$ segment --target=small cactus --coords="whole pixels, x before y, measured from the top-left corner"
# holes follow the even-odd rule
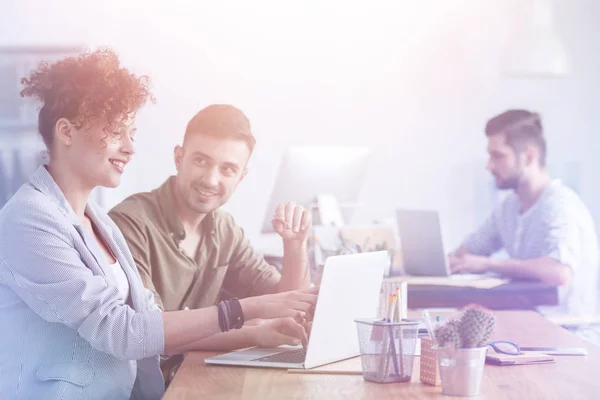
[[[492,334],[495,326],[495,319],[493,315],[481,309],[470,308],[470,309],[465,310],[460,319],[460,332],[462,343],[462,347],[467,348],[473,348],[485,346],[488,340]]]
[[[495,319],[493,315],[483,310],[471,308],[464,311],[459,319],[451,320],[435,329],[435,336],[439,346],[442,347],[467,348],[475,348],[485,346],[493,331],[495,326]]]
[[[435,336],[438,342],[441,347],[448,347],[461,348],[461,338],[459,330],[460,326],[460,322],[456,320],[452,320],[436,328],[435,332]]]

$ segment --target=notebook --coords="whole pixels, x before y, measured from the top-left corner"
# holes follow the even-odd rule
[[[537,352],[522,352],[518,355],[512,355],[490,352],[489,351],[486,357],[486,362],[489,364],[504,366],[507,365],[522,365],[546,363],[551,363],[555,361],[554,357],[543,353]]]

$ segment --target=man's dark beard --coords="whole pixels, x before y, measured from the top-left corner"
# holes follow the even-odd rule
[[[496,185],[498,189],[503,190],[514,190],[518,188],[520,181],[521,176],[520,175],[513,176],[507,179],[503,180],[496,180]]]

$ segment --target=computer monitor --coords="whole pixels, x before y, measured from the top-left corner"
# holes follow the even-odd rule
[[[277,205],[292,201],[311,210],[318,196],[328,199],[335,198],[340,208],[347,209],[357,201],[367,169],[371,151],[369,147],[341,146],[311,146],[307,147],[293,147],[286,150],[283,157],[265,216],[263,224],[262,233],[274,232],[271,223]],[[314,224],[320,224],[318,220],[314,220]],[[346,217],[350,217],[348,213],[344,213]]]

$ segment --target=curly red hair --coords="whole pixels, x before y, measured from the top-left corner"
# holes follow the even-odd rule
[[[120,66],[118,55],[110,49],[101,49],[96,51],[65,58],[52,64],[43,62],[27,77],[21,79],[21,83],[24,87],[20,94],[24,97],[31,97],[39,100],[42,104],[38,118],[38,129],[46,145],[50,150],[53,140],[55,123],[61,118],[66,118],[79,129],[88,123],[99,119],[106,122],[105,131],[109,137],[112,124],[125,120],[140,109],[148,100],[154,101],[149,89],[150,79],[146,76],[137,76]]]

